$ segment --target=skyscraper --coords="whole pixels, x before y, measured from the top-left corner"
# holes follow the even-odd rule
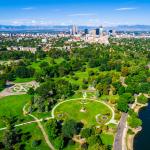
[[[89,34],[89,30],[87,29],[85,29],[84,32],[84,34]]]
[[[100,27],[96,29],[96,35],[99,36],[103,35],[103,27],[101,25]]]
[[[98,27],[96,30],[96,35],[100,35],[100,29]]]
[[[78,34],[78,27],[75,25],[73,25],[72,28],[72,35],[74,35]]]
[[[100,36],[103,35],[103,29],[104,31],[103,26],[100,26],[99,31],[100,29],[100,35],[99,33]]]

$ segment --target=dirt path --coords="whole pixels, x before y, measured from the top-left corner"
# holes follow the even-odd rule
[[[30,115],[33,119],[34,118],[38,125],[41,130],[42,133],[44,137],[47,144],[51,150],[55,150],[54,146],[52,144],[49,140],[48,136],[43,127],[40,120],[33,115],[29,114],[29,117]]]
[[[27,114],[35,120],[35,121],[38,125],[41,130],[42,133],[47,144],[51,150],[55,150],[54,146],[52,144],[49,140],[48,136],[44,129],[42,124],[41,123],[42,119],[39,120],[38,118],[31,114],[28,114],[26,110],[26,108],[27,104],[23,107],[23,111],[24,115],[28,115]],[[48,120],[52,118],[47,118]]]

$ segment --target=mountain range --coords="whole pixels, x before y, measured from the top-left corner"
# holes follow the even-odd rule
[[[38,31],[42,30],[53,31],[69,31],[71,29],[71,25],[65,26],[56,25],[54,26],[30,26],[22,25],[18,26],[8,25],[0,25],[0,31],[34,31],[38,30]],[[103,28],[106,30],[110,30],[112,29],[118,31],[150,31],[150,25],[119,25],[117,26],[108,26]],[[88,29],[93,29],[98,27],[94,26],[96,27],[92,26],[78,26],[79,30],[83,30],[87,28]]]

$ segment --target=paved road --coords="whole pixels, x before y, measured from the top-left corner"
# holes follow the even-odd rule
[[[124,149],[123,146],[124,148],[123,139],[124,135],[124,131],[126,128],[126,122],[128,114],[127,113],[123,113],[121,118],[120,121],[120,122],[118,126],[117,132],[115,138],[113,149],[114,150],[123,150]]]

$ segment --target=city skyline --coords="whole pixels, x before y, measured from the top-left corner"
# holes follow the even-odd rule
[[[129,0],[125,1],[121,0],[115,0],[115,2],[111,0],[102,1],[96,0],[90,1],[92,0],[82,0],[82,2],[78,0],[74,1],[68,0],[31,0],[33,1],[27,0],[23,2],[16,0],[12,1],[10,0],[0,1],[0,13],[2,14],[0,17],[0,24],[5,25],[68,25],[72,24],[81,25],[86,25],[93,26],[97,25],[112,26],[124,24],[127,25],[136,25],[134,24],[150,25],[150,20],[148,20],[149,15],[150,11],[149,9],[150,5],[150,1],[146,0]]]

